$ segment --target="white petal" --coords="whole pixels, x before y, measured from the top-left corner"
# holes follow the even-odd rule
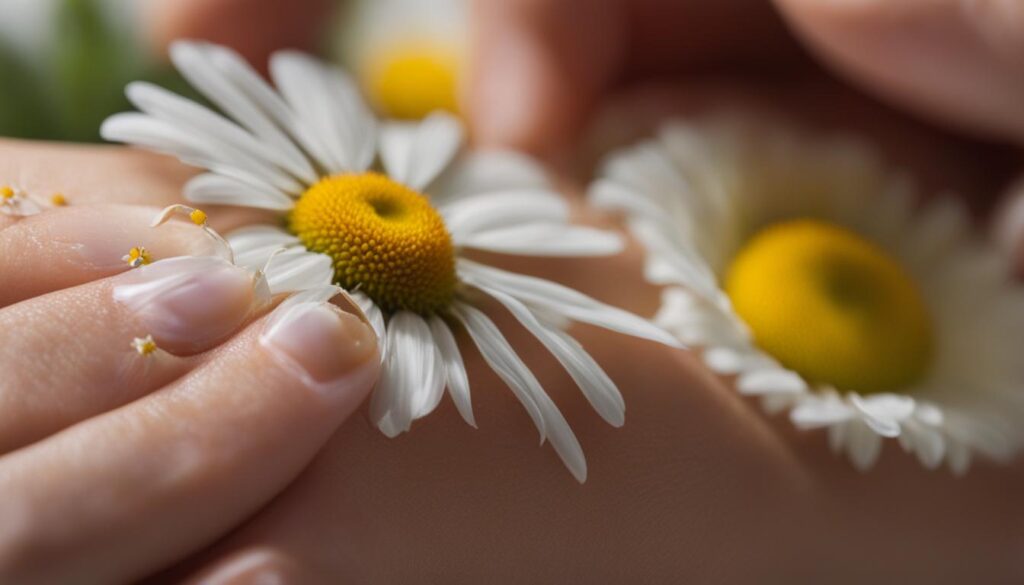
[[[491,287],[506,293],[536,309],[562,315],[576,321],[587,323],[625,334],[655,341],[674,347],[681,347],[680,343],[670,334],[647,320],[622,310],[602,303],[574,290],[543,279],[511,273],[466,260],[461,258],[458,263],[459,274],[466,282]]]
[[[914,401],[911,397],[890,394],[864,397],[854,393],[849,396],[849,401],[859,413],[863,421],[873,430],[884,437],[897,437],[900,432],[900,422],[910,416],[914,410]]]
[[[521,360],[490,319],[477,309],[459,301],[453,307],[453,312],[464,325],[486,361],[510,388],[527,410],[541,434],[542,441],[547,437],[566,466],[581,483],[585,481],[587,472],[586,461],[578,441],[560,412],[544,391],[532,373]]]
[[[300,138],[306,148],[331,173],[360,172],[366,169],[372,161],[375,144],[376,121],[361,98],[354,84],[344,73],[308,55],[294,51],[280,51],[271,56],[270,69],[275,83],[294,113],[297,122],[304,130]]]
[[[741,394],[756,395],[774,393],[801,393],[807,391],[807,384],[799,375],[792,371],[778,368],[764,368],[742,374],[737,381],[737,389]]]
[[[266,277],[272,294],[299,291],[318,286],[328,285],[332,282],[334,272],[331,258],[325,255],[296,249],[287,251],[274,257],[266,268]]]
[[[946,440],[939,431],[919,424],[908,425],[900,439],[905,435],[909,437],[909,441],[921,464],[928,469],[935,469],[941,464],[946,452]]]
[[[423,190],[439,175],[452,160],[462,144],[462,126],[458,119],[451,115],[439,112],[432,114],[417,124],[404,123],[386,125],[381,131],[381,155],[385,169],[390,177],[417,190]]]
[[[400,312],[393,316],[391,322],[395,324],[395,318],[407,314],[412,325],[409,329],[415,339],[415,343],[420,347],[425,359],[424,366],[424,372],[415,379],[415,386],[411,386],[411,412],[413,420],[424,417],[435,409],[443,396],[445,387],[447,369],[441,354],[434,340],[432,332],[426,320],[414,313]],[[398,323],[402,324],[402,319],[398,319]],[[407,431],[411,421],[406,426]]]
[[[370,419],[377,425],[378,429],[388,437],[393,439],[403,431],[395,422],[393,413],[401,391],[401,375],[398,370],[403,364],[388,351],[382,362],[378,380],[370,399],[369,410]]]
[[[226,238],[234,253],[236,265],[256,270],[262,270],[270,256],[281,249],[299,245],[299,239],[277,227],[265,225],[256,225],[238,229],[228,234]]]
[[[420,316],[407,311],[399,311],[392,316],[388,323],[387,332],[388,355],[385,361],[383,382],[371,402],[371,413],[381,430],[391,437],[397,432],[408,431],[413,420],[419,415],[428,413],[439,400],[444,388],[444,370],[427,324]]]
[[[255,185],[233,178],[216,174],[208,173],[194,177],[186,183],[184,191],[186,199],[192,202],[250,207],[282,211],[290,210],[294,205],[294,200],[278,190],[268,185]]]
[[[637,194],[635,190],[616,181],[609,179],[598,179],[588,189],[588,201],[596,207],[613,211],[626,213],[643,217],[651,221],[661,221],[666,219],[666,211],[652,201]]]
[[[836,397],[826,396],[809,396],[790,411],[790,419],[796,426],[806,429],[811,429],[840,424],[851,420],[854,415],[854,410]]]
[[[308,185],[317,180],[317,174],[306,157],[280,129],[291,127],[291,113],[283,101],[248,63],[233,51],[224,47],[189,41],[177,41],[170,46],[171,58],[177,68],[190,83],[214,104],[280,153],[279,164]]]
[[[472,409],[469,383],[463,360],[457,343],[447,324],[437,315],[429,317],[428,321],[435,344],[440,352],[445,366],[447,386],[452,399],[461,416],[471,426],[476,428],[476,424]]]
[[[141,82],[132,82],[126,89],[127,96],[140,110],[158,119],[202,136],[206,140],[216,142],[220,149],[237,149],[240,156],[263,168],[274,177],[274,183],[291,192],[301,190],[301,186],[286,171],[277,166],[287,154],[278,151],[222,116],[192,101],[152,84]]]
[[[487,363],[510,388],[522,404],[538,429],[542,444],[546,437],[544,417],[533,395],[541,388],[538,381],[522,362],[491,320],[478,310],[463,303],[456,303],[453,308],[454,314],[463,324]]]
[[[480,287],[483,291],[498,301],[510,311],[516,319],[550,351],[570,375],[593,407],[604,420],[613,426],[618,427],[624,425],[625,404],[621,394],[614,383],[579,343],[563,332],[545,326],[539,322],[526,306],[503,292],[490,288]]]
[[[757,354],[731,347],[710,347],[703,352],[703,359],[706,365],[717,374],[726,375],[734,375],[747,370],[761,361]]]
[[[866,471],[875,465],[880,454],[882,445],[882,437],[876,433],[865,424],[855,420],[850,423],[848,430],[849,436],[847,440],[847,452],[855,468],[861,471]]]
[[[127,113],[115,115],[105,120],[101,128],[101,133],[104,139],[132,144],[177,157],[184,163],[203,168],[254,185],[265,185],[267,189],[283,189],[287,187],[275,182],[279,175],[268,172],[256,162],[248,159],[236,149],[227,148],[163,121],[144,114]]]
[[[844,449],[846,440],[848,433],[848,424],[844,423],[838,423],[827,428],[828,443],[830,450],[836,454],[840,454]]]
[[[969,468],[971,460],[971,452],[969,447],[958,441],[950,440],[948,444],[948,455],[947,460],[950,468],[953,474],[959,476],[965,475]]]
[[[455,245],[498,253],[532,256],[564,256],[569,257],[606,256],[620,253],[624,248],[624,242],[617,233],[581,226],[569,226],[562,224],[549,224],[533,223],[490,230],[459,238],[453,238]]]
[[[500,150],[472,150],[456,158],[428,190],[431,197],[440,204],[457,200],[466,196],[477,196],[493,192],[541,189],[550,189],[549,181],[543,168],[534,160],[520,153]]]
[[[523,189],[519,190],[500,191],[460,199],[439,207],[440,211],[451,234],[457,238],[467,236],[482,231],[531,222],[567,222],[569,218],[569,205],[563,198],[548,190],[542,189]]]

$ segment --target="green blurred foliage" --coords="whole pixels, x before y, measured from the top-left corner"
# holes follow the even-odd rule
[[[175,90],[187,91],[187,85],[170,67],[151,63],[134,38],[109,21],[96,0],[60,0],[55,16],[50,44],[42,67],[32,67],[20,61],[15,52],[0,43],[0,135],[20,138],[57,140],[79,142],[99,142],[99,126],[110,114],[132,109],[124,94],[124,87],[132,80],[149,80]]]

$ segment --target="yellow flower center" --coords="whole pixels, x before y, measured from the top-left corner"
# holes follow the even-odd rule
[[[844,229],[814,220],[794,220],[770,226],[753,237],[734,259],[726,274],[726,290],[736,312],[751,328],[756,344],[785,366],[796,371],[812,382],[865,393],[896,390],[920,379],[929,363],[932,347],[931,323],[926,305],[916,285],[899,264],[877,246]]]
[[[459,70],[459,54],[455,48],[429,42],[407,42],[382,50],[367,63],[364,82],[371,99],[382,113],[389,116],[406,119],[419,119],[436,110],[457,111],[457,89]]]
[[[344,174],[326,178],[311,187],[297,202],[288,219],[290,229],[309,250],[325,254],[333,259],[336,283],[348,289],[358,288],[370,297],[385,311],[404,309],[421,313],[436,311],[450,305],[456,285],[454,249],[451,238],[442,219],[425,196],[380,174]]]

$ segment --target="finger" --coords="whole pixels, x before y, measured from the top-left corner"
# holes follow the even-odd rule
[[[126,271],[131,267],[124,258],[132,248],[145,249],[154,260],[187,255],[215,255],[217,244],[196,226],[183,222],[171,222],[157,229],[149,225],[160,209],[144,207],[104,205],[105,206],[61,208],[25,218],[8,229],[0,231],[0,280],[4,285],[0,290],[0,307],[50,292],[94,281]]]
[[[195,173],[171,158],[122,147],[104,146],[88,146],[41,142],[0,139],[0,184],[16,185],[36,199],[46,202],[55,194],[62,194],[70,206],[92,203],[122,203],[148,205],[163,207],[179,201],[182,185]]]
[[[585,8],[574,2],[546,2],[538,0],[481,0],[474,4],[473,48],[467,102],[475,140],[483,145],[521,148],[547,155],[568,143],[579,131],[600,93],[612,79],[625,47],[625,24],[618,17],[617,1],[605,0],[585,3]]]
[[[237,585],[267,583],[292,583],[296,584],[317,582],[308,564],[300,563],[286,552],[269,547],[253,547],[216,560],[212,566],[198,574],[187,578],[183,585]]]
[[[165,54],[169,44],[179,38],[203,39],[231,47],[239,51],[257,67],[264,68],[272,51],[285,48],[313,49],[319,39],[334,3],[328,0],[159,0],[147,6],[146,20],[149,36],[159,54]]]
[[[778,4],[798,31],[829,61],[878,95],[940,121],[997,137],[1024,139],[1024,82],[1024,6],[1017,2],[965,2],[958,0],[910,0],[902,2],[867,0],[852,2],[809,0],[777,0]]]
[[[129,402],[159,388],[185,373],[192,364],[181,357],[211,349],[241,327],[256,307],[252,276],[246,271],[214,257],[182,257],[157,262],[124,275],[31,299],[0,311],[0,348],[5,366],[0,382],[0,452],[8,451],[40,439],[70,425]],[[133,339],[151,335],[161,350],[144,356],[133,345]]]
[[[0,532],[0,574],[4,583],[76,582],[86,575],[97,582],[129,582],[215,539],[264,504],[293,479],[340,424],[363,401],[375,379],[379,362],[374,333],[362,320],[325,303],[285,304],[268,321],[255,325],[228,345],[215,359],[175,385],[134,404],[90,420],[34,446],[0,459],[0,512],[6,530]]]
[[[43,142],[0,139],[0,186],[13,184],[37,201],[47,205],[54,194],[61,194],[69,208],[101,204],[130,204],[162,207],[181,202],[183,185],[197,172],[172,158],[120,146],[88,146]],[[211,222],[218,230],[226,230],[266,218],[268,214],[259,211],[209,206]],[[23,221],[0,214],[0,229]]]

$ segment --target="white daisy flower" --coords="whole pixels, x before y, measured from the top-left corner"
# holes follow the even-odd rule
[[[625,403],[614,384],[582,347],[559,327],[574,320],[674,345],[675,339],[648,321],[549,281],[505,271],[464,256],[471,249],[503,254],[550,256],[591,256],[617,253],[623,244],[615,234],[568,224],[569,208],[531,161],[513,153],[462,153],[462,126],[449,115],[435,114],[416,124],[377,124],[346,74],[306,55],[288,51],[273,55],[270,68],[276,91],[236,54],[219,46],[185,43],[172,47],[172,59],[184,76],[226,115],[222,115],[152,85],[131,84],[126,93],[142,113],[118,114],[103,124],[104,137],[179,156],[180,160],[209,170],[186,184],[189,201],[269,209],[281,213],[279,224],[252,226],[228,235],[237,265],[264,269],[272,293],[301,291],[311,302],[333,297],[333,282],[350,292],[378,331],[382,344],[383,371],[370,404],[371,416],[385,434],[395,436],[437,407],[446,386],[463,419],[474,426],[467,375],[450,325],[460,322],[495,372],[509,385],[541,432],[581,482],[587,469],[581,448],[561,413],[479,304],[484,296],[498,301],[556,356],[601,416],[615,426],[623,424]]]
[[[713,371],[733,377],[740,393],[760,397],[769,411],[788,410],[792,421],[801,428],[827,428],[831,447],[847,453],[857,468],[867,469],[876,462],[884,436],[894,438],[930,469],[946,461],[955,472],[964,473],[974,452],[1005,462],[1024,445],[1024,368],[1018,345],[1024,334],[1024,295],[1010,282],[1009,265],[994,249],[973,238],[967,215],[952,198],[916,206],[907,179],[888,173],[867,147],[849,139],[811,139],[783,126],[736,117],[667,125],[655,139],[610,156],[588,196],[594,204],[624,213],[633,232],[648,248],[647,278],[667,286],[657,321],[685,343],[702,347],[704,360]]]
[[[349,70],[353,71],[375,108],[384,115],[406,119],[420,119],[437,110],[458,112],[459,84],[466,66],[469,6],[467,0],[356,0],[341,12],[341,33],[333,36],[337,40],[336,53]]]
[[[38,214],[42,211],[42,207],[22,189],[7,185],[2,185],[0,188],[0,213],[14,217],[25,217]]]

